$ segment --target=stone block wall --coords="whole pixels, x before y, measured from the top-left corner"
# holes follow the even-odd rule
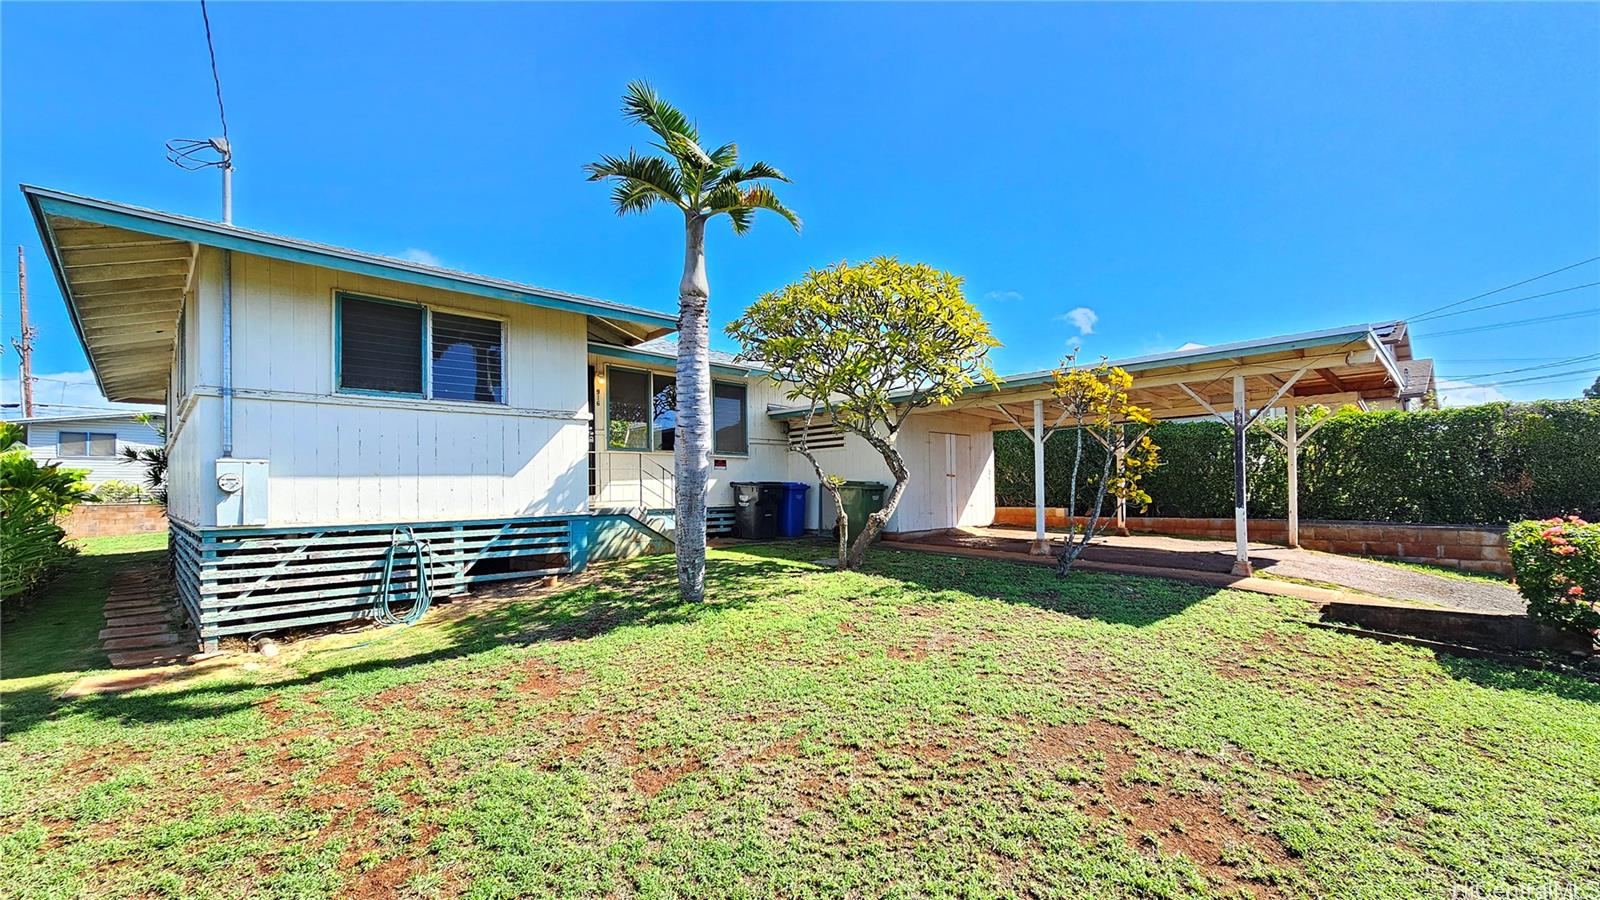
[[[77,505],[60,523],[65,530],[69,539],[132,534],[166,532],[168,528],[165,506],[151,503],[98,503]]]
[[[1509,576],[1513,573],[1502,529],[1474,526],[1410,525],[1387,523],[1301,520],[1300,543],[1303,548],[1347,555],[1371,556],[1451,567],[1472,572]],[[1232,540],[1234,524],[1231,518],[1180,518],[1128,516],[1127,525],[1132,532]],[[1250,519],[1249,530],[1251,541],[1281,544],[1287,542],[1287,522],[1280,519]],[[1032,527],[1035,515],[1031,507],[1001,507],[996,510],[995,524]],[[1066,527],[1065,508],[1046,508],[1046,522],[1049,527]]]

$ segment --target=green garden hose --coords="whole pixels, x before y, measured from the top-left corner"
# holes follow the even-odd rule
[[[381,625],[410,625],[420,620],[431,604],[431,579],[432,551],[429,542],[417,538],[410,527],[402,526],[394,529],[391,535],[391,543],[385,556],[381,584],[374,617]],[[392,598],[398,591],[394,582],[394,567],[396,559],[404,552],[410,552],[415,560],[415,596],[410,609],[398,615],[394,612]]]

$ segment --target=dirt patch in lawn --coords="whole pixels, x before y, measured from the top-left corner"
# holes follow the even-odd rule
[[[1300,866],[1274,837],[1247,829],[1231,811],[1218,786],[1201,780],[1194,790],[1173,790],[1163,764],[1187,765],[1189,757],[1151,745],[1125,727],[1097,719],[1080,724],[1043,727],[1028,746],[1028,756],[1056,767],[1073,766],[1087,779],[1076,790],[1090,819],[1119,825],[1127,842],[1143,852],[1182,853],[1219,888],[1244,891],[1259,897],[1282,895],[1271,882],[1274,869],[1294,871]],[[1098,780],[1089,774],[1098,768]]]

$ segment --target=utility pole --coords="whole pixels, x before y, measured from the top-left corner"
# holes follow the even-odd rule
[[[33,379],[31,373],[31,355],[35,330],[30,326],[28,312],[26,273],[24,248],[19,244],[17,248],[18,261],[20,337],[12,341],[20,357],[20,378],[19,382],[23,415],[26,419],[34,416],[33,396]]]

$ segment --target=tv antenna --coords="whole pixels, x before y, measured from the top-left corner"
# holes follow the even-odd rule
[[[208,168],[220,168],[222,172],[222,220],[224,224],[232,225],[232,175],[234,170],[230,145],[225,137],[204,139],[175,139],[166,143],[168,161],[187,171],[197,171]]]
[[[222,93],[206,0],[200,1],[211,71],[217,100],[222,136],[204,139],[174,139],[166,143],[167,160],[189,172],[209,168],[220,168],[222,172],[222,188],[223,224],[232,225],[232,154]]]

